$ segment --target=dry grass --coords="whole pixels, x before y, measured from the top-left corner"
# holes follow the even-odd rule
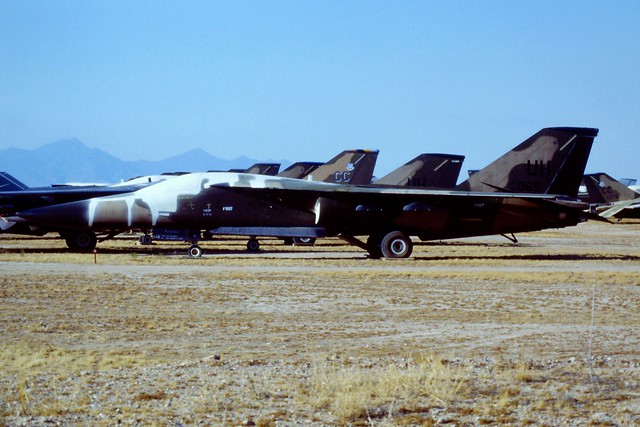
[[[515,247],[493,238],[416,246],[415,259],[392,261],[364,259],[362,252],[327,241],[314,248],[289,248],[267,241],[265,253],[252,257],[243,253],[244,241],[210,242],[210,256],[195,260],[184,257],[180,243],[141,248],[131,239],[118,239],[101,245],[96,265],[92,255],[66,253],[57,239],[0,239],[0,425],[80,424],[111,425],[120,422],[145,424],[300,425],[460,425],[533,424],[631,425],[638,422],[640,378],[640,307],[639,226],[608,227],[588,224],[583,228],[528,235]],[[595,318],[591,318],[594,288]]]
[[[443,360],[430,357],[418,357],[409,359],[402,364],[394,363],[372,366],[345,365],[325,362],[314,366],[310,380],[297,396],[301,405],[308,405],[315,410],[326,410],[333,414],[338,422],[343,423],[352,422],[359,419],[384,418],[393,419],[396,414],[425,411],[425,407],[444,405],[452,401],[465,398],[467,374],[461,367],[452,367]]]

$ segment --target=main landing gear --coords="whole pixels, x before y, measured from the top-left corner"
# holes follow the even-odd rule
[[[146,233],[142,235],[141,235],[139,239],[140,244],[145,245],[150,245],[153,243],[153,239],[151,235]]]
[[[91,251],[96,248],[97,240],[96,234],[92,231],[88,230],[89,231],[72,231],[61,233],[60,234],[65,240],[67,247],[72,250],[81,251],[86,252]]]
[[[202,256],[202,248],[198,245],[194,243],[188,250],[188,256],[192,258],[198,258]]]
[[[411,239],[408,235],[401,231],[392,231],[385,234],[381,233],[369,235],[366,244],[352,236],[339,236],[344,240],[369,252],[369,257],[374,259],[383,258],[381,257],[392,259],[408,258],[411,254],[413,249],[413,244]]]
[[[256,237],[255,236],[251,236],[247,243],[246,248],[247,246],[247,251],[252,252],[258,252],[260,248],[260,244]]]
[[[393,231],[383,235],[371,235],[367,241],[367,249],[372,258],[378,258],[382,257],[392,259],[407,258],[411,255],[413,248],[413,244],[409,236],[400,231]]]

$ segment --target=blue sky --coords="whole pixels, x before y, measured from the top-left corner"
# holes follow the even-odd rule
[[[422,152],[441,152],[466,155],[464,170],[482,167],[544,126],[580,126],[601,128],[586,170],[605,171],[616,177],[640,177],[640,2],[628,1],[266,1],[0,1],[0,149],[11,147],[34,148],[63,138],[76,137],[89,146],[102,149],[125,160],[158,160],[198,147],[226,160],[245,155],[253,158],[325,161],[344,148],[371,148],[380,150],[376,175],[380,176]]]

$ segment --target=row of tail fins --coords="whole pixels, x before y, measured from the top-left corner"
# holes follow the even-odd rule
[[[437,189],[449,189],[463,191],[556,194],[576,197],[594,138],[598,134],[598,129],[561,127],[543,129],[461,183],[456,185],[464,158],[460,155],[440,154],[422,154],[372,183],[373,174],[378,154],[378,150],[347,150],[325,163],[307,162],[296,163],[279,173],[279,164],[261,163],[240,172],[265,174],[293,178],[358,185],[396,186]],[[0,171],[0,191],[17,191],[27,189],[26,185],[7,173]]]

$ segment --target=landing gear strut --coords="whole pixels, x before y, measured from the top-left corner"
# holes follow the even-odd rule
[[[501,236],[505,237],[506,239],[510,241],[514,244],[518,244],[519,242],[518,240],[512,232],[510,236],[509,236],[505,234],[501,234]]]

